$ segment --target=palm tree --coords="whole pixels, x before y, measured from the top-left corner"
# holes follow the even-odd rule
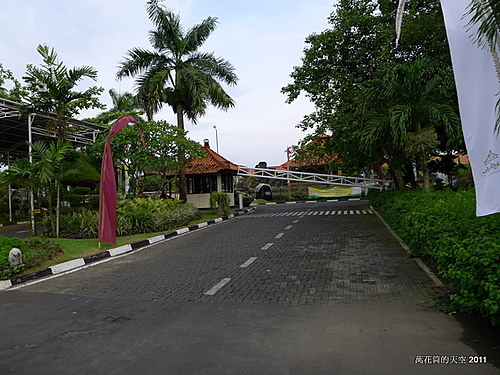
[[[476,41],[479,45],[490,48],[500,54],[500,0],[472,0],[471,5],[470,3],[471,24],[474,23],[478,24],[478,28],[476,37]]]
[[[490,49],[493,55],[497,73],[497,78],[500,82],[500,0],[472,0],[470,7],[470,14],[472,14],[470,24],[478,24],[477,33],[475,41],[481,47]],[[495,131],[500,132],[500,100],[498,100],[496,106],[497,114],[497,118],[495,126]]]
[[[393,63],[388,65],[382,78],[373,80],[368,84],[365,93],[365,100],[369,107],[369,117],[364,133],[365,145],[372,147],[378,144],[385,152],[387,158],[396,157],[399,161],[404,153],[416,154],[420,156],[424,178],[424,187],[427,191],[430,186],[430,179],[428,165],[428,152],[435,149],[439,143],[438,136],[445,139],[447,149],[461,141],[460,121],[455,109],[451,103],[452,72],[450,67],[438,65],[429,59],[419,59],[412,63]]]
[[[66,154],[73,149],[70,143],[59,140],[50,144],[40,141],[36,141],[29,144],[32,149],[30,158],[16,160],[3,177],[4,182],[12,184],[19,184],[25,187],[29,192],[31,196],[37,188],[39,191],[39,202],[42,195],[42,189],[50,190],[51,185],[55,188],[56,194],[56,237],[59,237],[59,219],[60,197],[60,178],[64,168],[64,159]],[[33,215],[34,207],[31,208],[32,228],[35,233],[36,228]]]
[[[68,124],[68,118],[78,115],[81,109],[92,108],[103,108],[103,105],[99,102],[98,95],[102,92],[102,88],[94,86],[82,92],[75,91],[75,88],[79,82],[85,78],[89,78],[95,81],[97,78],[97,71],[92,67],[88,66],[84,66],[77,68],[68,69],[63,63],[58,61],[58,56],[55,50],[45,45],[39,45],[37,48],[38,53],[42,56],[43,62],[42,67],[36,67],[30,64],[28,65],[26,74],[23,78],[28,84],[29,96],[27,99],[33,109],[45,112],[52,112],[56,114],[56,119],[47,125],[55,130],[58,138],[63,139],[69,131]]]
[[[110,89],[108,92],[112,100],[112,107],[108,110],[98,115],[95,119],[101,123],[108,124],[112,123],[119,117],[124,114],[128,114],[132,115],[136,117],[142,121],[141,116],[144,112],[141,107],[141,105],[136,96],[129,92],[125,92],[122,94],[118,93],[115,89]]]
[[[152,0],[147,3],[147,13],[156,28],[149,33],[150,42],[154,50],[150,51],[140,48],[134,48],[128,51],[125,61],[121,63],[117,76],[118,80],[124,77],[136,76],[137,94],[145,109],[149,120],[165,103],[172,108],[177,117],[177,126],[184,131],[184,115],[195,124],[199,117],[204,115],[209,104],[224,110],[234,106],[234,101],[222,87],[221,82],[231,85],[235,85],[238,79],[230,62],[219,57],[215,57],[213,53],[205,53],[199,52],[200,48],[215,29],[217,22],[216,18],[209,17],[185,32],[181,26],[180,17],[159,4],[159,0]],[[179,169],[179,183],[180,199],[185,201],[187,197],[185,167]],[[184,158],[182,150],[179,157],[181,164]]]

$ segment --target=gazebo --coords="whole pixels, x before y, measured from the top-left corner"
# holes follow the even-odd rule
[[[210,193],[215,192],[224,192],[229,195],[231,206],[235,205],[234,192],[234,179],[238,170],[238,166],[220,155],[211,149],[209,145],[209,141],[205,139],[203,149],[206,151],[204,156],[189,163],[186,169],[187,187],[188,191],[187,202],[192,204],[199,208],[210,208]]]

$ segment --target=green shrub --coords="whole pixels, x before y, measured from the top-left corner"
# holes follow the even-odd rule
[[[88,197],[88,204],[90,208],[93,208],[98,209],[99,205],[99,195],[92,195]]]
[[[27,269],[32,269],[40,266],[62,253],[62,248],[57,244],[50,240],[45,238],[33,237],[24,240],[16,238],[8,238],[0,236],[0,278],[4,279],[9,278],[26,270]],[[10,267],[8,260],[9,251],[14,247],[21,249],[23,256],[23,266]]]
[[[254,199],[253,197],[249,196],[243,196],[243,206],[245,207],[249,207],[253,201]]]
[[[220,214],[222,213],[225,215],[229,215],[231,211],[230,203],[230,199],[227,193],[221,192],[212,192],[210,195],[210,206],[212,213],[216,213]]]
[[[123,236],[144,233],[166,231],[170,229],[188,224],[191,221],[198,219],[200,216],[198,209],[190,204],[183,204],[177,201],[165,200],[150,198],[136,198],[131,200],[121,200],[118,202],[117,215],[117,236]],[[85,208],[60,217],[60,236],[64,238],[98,238],[98,212],[94,210]],[[48,236],[54,233],[51,217],[47,216],[44,221],[45,228]]]
[[[83,195],[72,193],[68,193],[63,196],[62,199],[64,201],[72,203],[79,203],[83,201],[85,197]]]
[[[89,187],[75,187],[71,189],[71,192],[75,194],[82,195],[89,195],[91,191],[91,188]]]
[[[465,313],[480,313],[486,316],[496,325],[500,325],[500,214],[481,217],[475,217],[475,198],[473,189],[457,191],[447,190],[429,192],[419,191],[370,193],[369,197],[373,205],[380,210],[385,218],[409,246],[412,255],[422,257],[435,266],[440,274],[448,281],[452,292],[451,301],[454,308]]]
[[[12,248],[18,248],[24,252],[26,248],[25,248],[22,240],[18,238],[8,238],[0,235],[0,267],[9,266],[8,256]]]
[[[39,237],[30,237],[25,240],[25,245],[28,249],[23,259],[24,262],[28,268],[33,268],[42,265],[48,261],[55,258],[59,255],[63,253],[63,251],[60,245],[47,238]]]

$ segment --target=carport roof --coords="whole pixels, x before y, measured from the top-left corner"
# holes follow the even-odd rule
[[[0,153],[4,158],[7,154],[13,156],[28,153],[27,141],[29,140],[29,121],[31,118],[31,130],[32,140],[44,140],[57,138],[55,132],[47,130],[46,126],[49,121],[55,119],[56,115],[52,113],[45,113],[33,111],[28,115],[26,113],[26,105],[2,98],[0,98]],[[66,139],[75,144],[90,144],[94,142],[97,135],[106,129],[106,127],[74,119],[68,119],[71,130]]]

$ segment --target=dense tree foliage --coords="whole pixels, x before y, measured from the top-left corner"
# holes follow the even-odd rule
[[[416,60],[425,59],[427,66],[422,71],[428,72],[431,66],[438,65],[447,72],[451,66],[446,35],[439,2],[427,0],[410,1],[404,19],[404,32],[399,45],[396,49],[394,27],[397,2],[390,0],[340,0],[329,19],[330,28],[320,33],[310,35],[307,39],[301,66],[294,67],[291,77],[293,82],[282,88],[282,92],[287,95],[287,102],[291,102],[303,93],[315,104],[315,111],[305,117],[298,127],[315,130],[312,138],[326,134],[330,135],[324,149],[337,155],[332,164],[332,170],[342,170],[348,173],[373,168],[375,163],[388,163],[392,170],[398,169],[408,182],[412,177],[412,165],[416,162],[415,156],[403,150],[407,147],[401,144],[396,149],[392,138],[380,137],[378,142],[366,142],[366,132],[373,120],[398,103],[394,101],[384,101],[376,95],[367,100],[366,91],[379,85],[381,90],[394,71],[408,71]],[[414,77],[421,83],[425,80],[439,81],[441,86],[433,91],[437,105],[445,106],[453,112],[456,108],[453,79],[430,77],[424,72],[422,77]],[[439,125],[436,129],[438,141],[433,150],[446,150],[448,133]],[[412,126],[410,122],[406,126],[409,130]],[[426,123],[423,128],[431,126]]]
[[[113,156],[118,174],[122,176],[128,175],[130,179],[131,190],[135,191],[141,188],[141,182],[148,173],[160,178],[159,188],[165,191],[169,180],[172,176],[169,172],[178,170],[186,166],[189,162],[202,156],[204,152],[200,144],[188,138],[185,131],[164,121],[150,121],[139,124],[147,146],[143,145],[140,137],[135,127],[126,127],[112,138]],[[100,135],[94,145],[87,147],[85,152],[89,161],[96,166],[100,166],[105,140],[107,136],[107,132]],[[178,158],[182,149],[183,157]]]

